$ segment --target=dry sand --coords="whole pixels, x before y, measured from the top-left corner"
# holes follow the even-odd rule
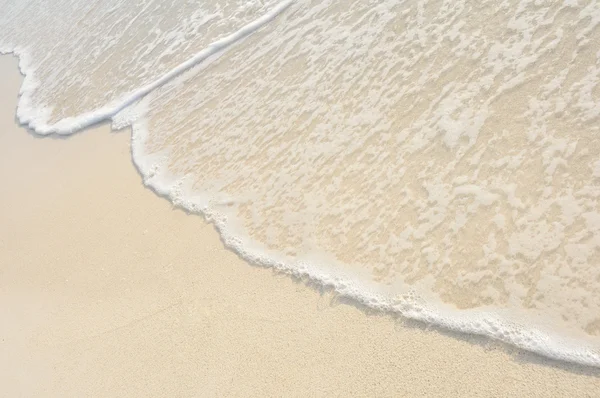
[[[216,232],[198,216],[187,215],[144,187],[130,159],[128,131],[112,133],[106,125],[66,139],[36,138],[15,124],[14,113],[20,80],[14,58],[3,56],[0,64],[0,397],[36,396],[88,397],[147,396],[328,396],[487,397],[526,396],[600,397],[600,375],[596,370],[558,364],[478,339],[445,334],[379,314],[373,314],[271,270],[250,266],[223,247]]]

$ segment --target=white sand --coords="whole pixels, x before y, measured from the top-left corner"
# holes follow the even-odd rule
[[[599,371],[562,365],[470,338],[457,338],[398,321],[386,316],[366,313],[288,277],[248,265],[223,247],[216,232],[199,217],[187,215],[144,188],[130,160],[128,132],[110,133],[106,126],[65,139],[37,139],[15,124],[14,112],[20,80],[14,58],[0,57],[0,297],[0,397],[33,396],[106,397],[121,396],[403,396],[452,397],[537,396],[596,397],[600,392]]]

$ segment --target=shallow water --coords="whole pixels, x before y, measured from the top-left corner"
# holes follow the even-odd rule
[[[42,2],[1,1],[0,50],[18,52],[26,78],[17,116],[39,133],[70,133],[104,117],[112,118],[115,127],[132,126],[132,156],[146,183],[178,204],[213,220],[228,246],[249,260],[310,277],[374,307],[470,333],[483,334],[553,358],[600,366],[600,143],[598,122],[600,113],[600,1],[585,1],[293,1],[129,2],[53,1],[51,7],[42,7]]]

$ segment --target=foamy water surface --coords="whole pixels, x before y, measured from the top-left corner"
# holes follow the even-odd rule
[[[600,1],[473,1],[398,1],[268,0],[162,1],[0,0],[0,51],[17,53],[25,79],[17,113],[20,121],[40,134],[70,134],[99,121],[112,119],[114,128],[132,127],[132,154],[146,184],[184,208],[201,213],[214,222],[227,245],[246,259],[318,281],[367,305],[467,333],[481,334],[557,359],[600,367]]]

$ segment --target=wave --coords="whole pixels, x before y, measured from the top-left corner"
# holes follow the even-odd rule
[[[35,101],[46,80],[35,75],[40,63],[27,48],[12,44],[0,49],[17,55],[24,81],[17,111],[19,121],[40,135],[69,135],[109,119],[115,129],[132,128],[132,158],[147,185],[178,206],[201,215],[216,226],[226,246],[250,262],[309,279],[372,308],[468,334],[485,336],[553,359],[600,367],[600,350],[595,335],[581,331],[595,322],[598,287],[594,258],[598,240],[594,167],[581,171],[596,160],[584,144],[594,139],[598,74],[585,59],[595,27],[585,24],[593,9],[556,4],[529,10],[523,1],[495,9],[492,3],[457,2],[454,7],[437,8],[427,2],[351,2],[343,10],[333,1],[318,2],[286,0],[248,15],[244,4],[235,6],[238,23],[234,32],[215,29],[217,39],[168,70],[135,80],[144,83],[91,110],[56,119],[55,108]],[[200,14],[207,27],[229,3],[221,9]],[[109,3],[102,12],[110,20],[118,7]],[[566,28],[571,29],[574,43],[564,48]],[[571,285],[576,288],[552,295],[553,290]],[[576,315],[572,322],[564,322],[566,313]],[[566,134],[576,128],[580,135]]]

